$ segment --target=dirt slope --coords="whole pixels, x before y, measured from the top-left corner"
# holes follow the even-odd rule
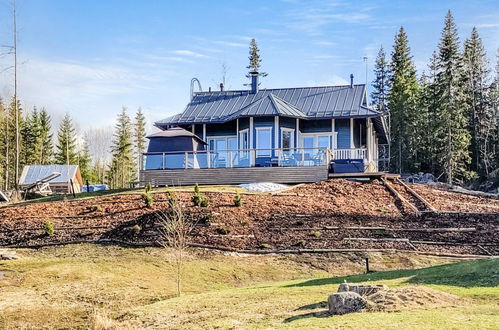
[[[499,226],[499,200],[476,197],[442,191],[423,186],[412,187],[439,210],[450,212],[415,214],[409,210],[380,182],[362,183],[338,179],[303,185],[281,194],[267,194],[243,195],[243,207],[233,207],[233,193],[204,193],[211,203],[208,208],[193,207],[190,201],[192,193],[175,193],[187,215],[198,223],[192,235],[192,242],[197,244],[239,249],[281,250],[290,249],[395,249],[442,253],[499,255],[499,239],[497,233]],[[137,244],[154,244],[158,239],[158,212],[167,208],[167,194],[157,192],[153,208],[146,208],[138,194],[120,195],[89,199],[15,206],[0,209],[0,245],[25,246],[103,240],[116,240]],[[48,219],[56,228],[55,235],[51,237],[44,234],[43,225]]]

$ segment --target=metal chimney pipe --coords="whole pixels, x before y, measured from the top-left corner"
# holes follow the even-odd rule
[[[353,83],[354,75],[352,74],[350,74],[350,88],[353,88]]]
[[[258,93],[259,89],[259,73],[257,72],[250,72],[251,80],[251,93],[254,94]]]
[[[224,84],[222,83],[220,83],[220,91],[223,92],[224,90]]]

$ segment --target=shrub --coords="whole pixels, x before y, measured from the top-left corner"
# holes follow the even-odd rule
[[[142,229],[139,225],[135,224],[137,225],[135,225],[131,228],[132,230],[135,234],[139,234]]]
[[[239,207],[242,205],[242,198],[239,192],[237,192],[234,198],[233,203],[234,201],[234,206]]]
[[[176,196],[173,191],[168,190],[167,193],[168,201],[168,205],[170,208],[174,208],[177,204],[177,200]]]
[[[44,223],[44,227],[45,233],[47,236],[53,236],[55,232],[55,230],[54,226],[50,220],[51,219],[46,219]]]
[[[261,243],[259,246],[259,248],[264,249],[271,249],[271,246],[269,244],[265,243]]]
[[[321,236],[321,232],[317,231],[311,231],[310,233],[310,237],[311,236],[318,238]]]
[[[200,189],[198,184],[195,184],[194,189],[194,194],[191,199],[193,203],[194,206],[207,207],[209,206],[209,201],[200,193]]]
[[[230,231],[227,227],[223,226],[222,227],[218,227],[216,230],[216,233],[220,235],[227,235],[231,232]]]
[[[147,184],[144,189],[145,189],[145,193],[150,193],[152,191],[152,187],[151,183],[147,183]]]
[[[212,221],[214,216],[211,212],[200,218],[199,222],[200,224],[209,225]]]
[[[150,192],[146,192],[141,195],[144,202],[147,208],[148,207],[152,207],[154,202],[153,197],[153,196]]]
[[[103,208],[99,205],[95,205],[90,208],[90,212],[95,212],[103,210],[101,209]]]
[[[197,194],[193,195],[191,199],[193,203],[194,206],[201,206],[202,196]]]
[[[209,207],[209,200],[207,198],[203,197],[201,199],[200,206],[203,207]]]

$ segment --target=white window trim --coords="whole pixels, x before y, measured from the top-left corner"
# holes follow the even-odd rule
[[[245,149],[250,149],[250,143],[249,128],[245,128],[247,129],[240,130],[238,133],[239,144],[238,145],[240,150]],[[246,133],[247,135],[247,141],[248,145],[246,146],[242,146],[241,134],[243,134]]]
[[[295,129],[285,127],[281,127],[280,146],[280,148],[283,148],[283,133],[286,132],[290,132],[293,134],[290,145],[290,149],[296,148],[295,147]]]
[[[272,143],[272,127],[256,127],[255,129],[257,133],[256,136],[256,148],[254,149],[257,149],[257,157],[271,157],[272,153]],[[258,131],[264,131],[262,130],[267,130],[270,132],[269,137],[269,142],[270,148],[269,150],[265,149],[258,151],[259,147],[259,138]],[[267,153],[268,151],[268,155]]]
[[[314,144],[313,148],[318,148],[318,137],[323,136],[332,137],[332,141],[330,140],[334,149],[336,142],[335,140],[338,132],[334,132],[334,134],[330,132],[319,132],[317,133],[301,133],[300,136],[300,147],[304,149],[303,142],[303,138],[308,137],[313,137],[314,139]]]

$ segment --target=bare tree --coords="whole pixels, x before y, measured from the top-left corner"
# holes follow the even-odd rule
[[[194,227],[195,223],[186,218],[181,207],[180,203],[176,201],[174,196],[170,195],[170,208],[163,212],[158,213],[160,224],[160,244],[166,248],[170,248],[174,250],[174,257],[176,272],[177,294],[179,296],[181,295],[182,277],[184,258],[185,253],[188,246],[188,238]]]

